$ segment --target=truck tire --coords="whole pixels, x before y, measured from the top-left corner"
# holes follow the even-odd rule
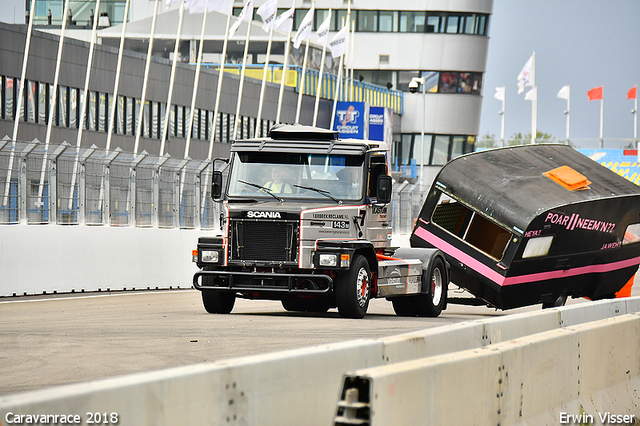
[[[423,303],[419,303],[418,316],[425,317],[439,317],[446,304],[448,284],[447,279],[447,274],[445,269],[444,262],[439,258],[435,258],[428,275],[422,278],[427,280],[427,292],[422,295]]]
[[[356,255],[353,259],[349,270],[342,273],[338,276],[336,290],[336,298],[338,310],[341,317],[350,318],[363,318],[367,311],[370,298],[371,288],[371,274],[369,265],[367,260],[364,256]]]
[[[443,261],[439,258],[434,259],[430,272],[425,271],[422,278],[426,286],[427,291],[421,294],[410,296],[402,296],[391,299],[394,311],[398,316],[413,317],[438,317],[444,308],[446,301],[446,293],[448,285]]]
[[[418,316],[418,306],[421,302],[419,299],[420,296],[408,296],[396,297],[391,299],[394,311],[397,316],[408,317],[414,317]]]
[[[205,310],[211,314],[229,314],[233,309],[236,297],[234,293],[230,293],[210,290],[202,290],[202,299]]]

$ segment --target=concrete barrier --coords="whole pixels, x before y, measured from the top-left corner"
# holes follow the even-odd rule
[[[585,424],[632,424],[640,418],[640,314],[635,313],[540,333],[481,348],[356,371],[345,377],[334,425],[360,424],[401,426],[421,424],[440,425],[472,424],[482,426]],[[601,417],[616,416],[604,422]]]
[[[0,296],[109,290],[160,288],[191,288],[192,278],[197,268],[191,261],[191,251],[196,248],[198,237],[214,231],[123,227],[42,225],[1,226],[0,239]]]
[[[119,425],[127,426],[191,424],[206,425],[269,425],[330,424],[334,421],[336,402],[340,394],[344,375],[348,372],[368,368],[397,368],[406,364],[452,359],[450,375],[456,377],[455,382],[475,387],[475,382],[492,380],[501,373],[483,367],[495,364],[496,344],[507,339],[525,338],[529,333],[568,333],[562,326],[564,310],[573,312],[573,308],[556,308],[548,310],[468,322],[380,339],[363,340],[189,366],[0,397],[0,423],[5,424],[6,413],[29,414],[55,414],[118,413]],[[581,304],[581,308],[599,317],[605,312],[615,315],[625,315],[628,309],[640,309],[640,304],[631,298],[620,304],[618,300]],[[482,368],[468,372],[454,360],[460,353],[471,360],[477,353],[483,356]],[[462,401],[470,406],[484,405],[485,394],[477,394],[472,401]],[[572,321],[589,321],[589,314],[573,313]],[[442,380],[438,368],[433,367],[437,380]],[[402,402],[404,408],[411,409],[411,404]]]

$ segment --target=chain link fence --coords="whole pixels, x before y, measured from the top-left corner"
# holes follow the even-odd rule
[[[143,152],[136,155],[116,149],[109,152],[94,146],[87,148],[73,148],[67,143],[47,146],[37,140],[30,142],[13,142],[7,136],[0,141],[0,224],[49,224],[150,227],[193,229],[217,229],[217,205],[209,198],[213,163],[207,160],[174,159],[167,155],[159,157]]]

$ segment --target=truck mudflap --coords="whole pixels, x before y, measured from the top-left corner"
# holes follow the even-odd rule
[[[212,290],[242,292],[261,292],[275,294],[306,294],[325,295],[330,293],[333,289],[334,281],[330,276],[322,274],[271,273],[267,272],[210,271],[201,271],[194,273],[193,286],[198,290]],[[202,285],[199,278],[204,276],[218,278],[216,285]],[[321,289],[317,284],[326,284]]]

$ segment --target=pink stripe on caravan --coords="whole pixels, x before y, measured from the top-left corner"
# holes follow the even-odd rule
[[[535,274],[525,275],[510,277],[506,279],[503,285],[510,285],[527,283],[545,280],[569,277],[591,273],[604,273],[622,269],[640,264],[640,257],[636,257],[631,259],[604,264],[592,265],[564,270],[537,273]]]
[[[521,284],[546,280],[570,277],[590,273],[604,273],[631,267],[640,264],[640,257],[604,264],[592,265],[564,270],[553,271],[510,277],[506,278],[496,272],[489,267],[427,231],[424,228],[418,227],[415,232],[416,235],[426,241],[462,262],[467,266],[499,285],[503,286]]]
[[[493,281],[497,284],[502,286],[506,278],[479,261],[429,232],[422,227],[418,227],[415,231],[415,235],[452,256],[474,270]]]

